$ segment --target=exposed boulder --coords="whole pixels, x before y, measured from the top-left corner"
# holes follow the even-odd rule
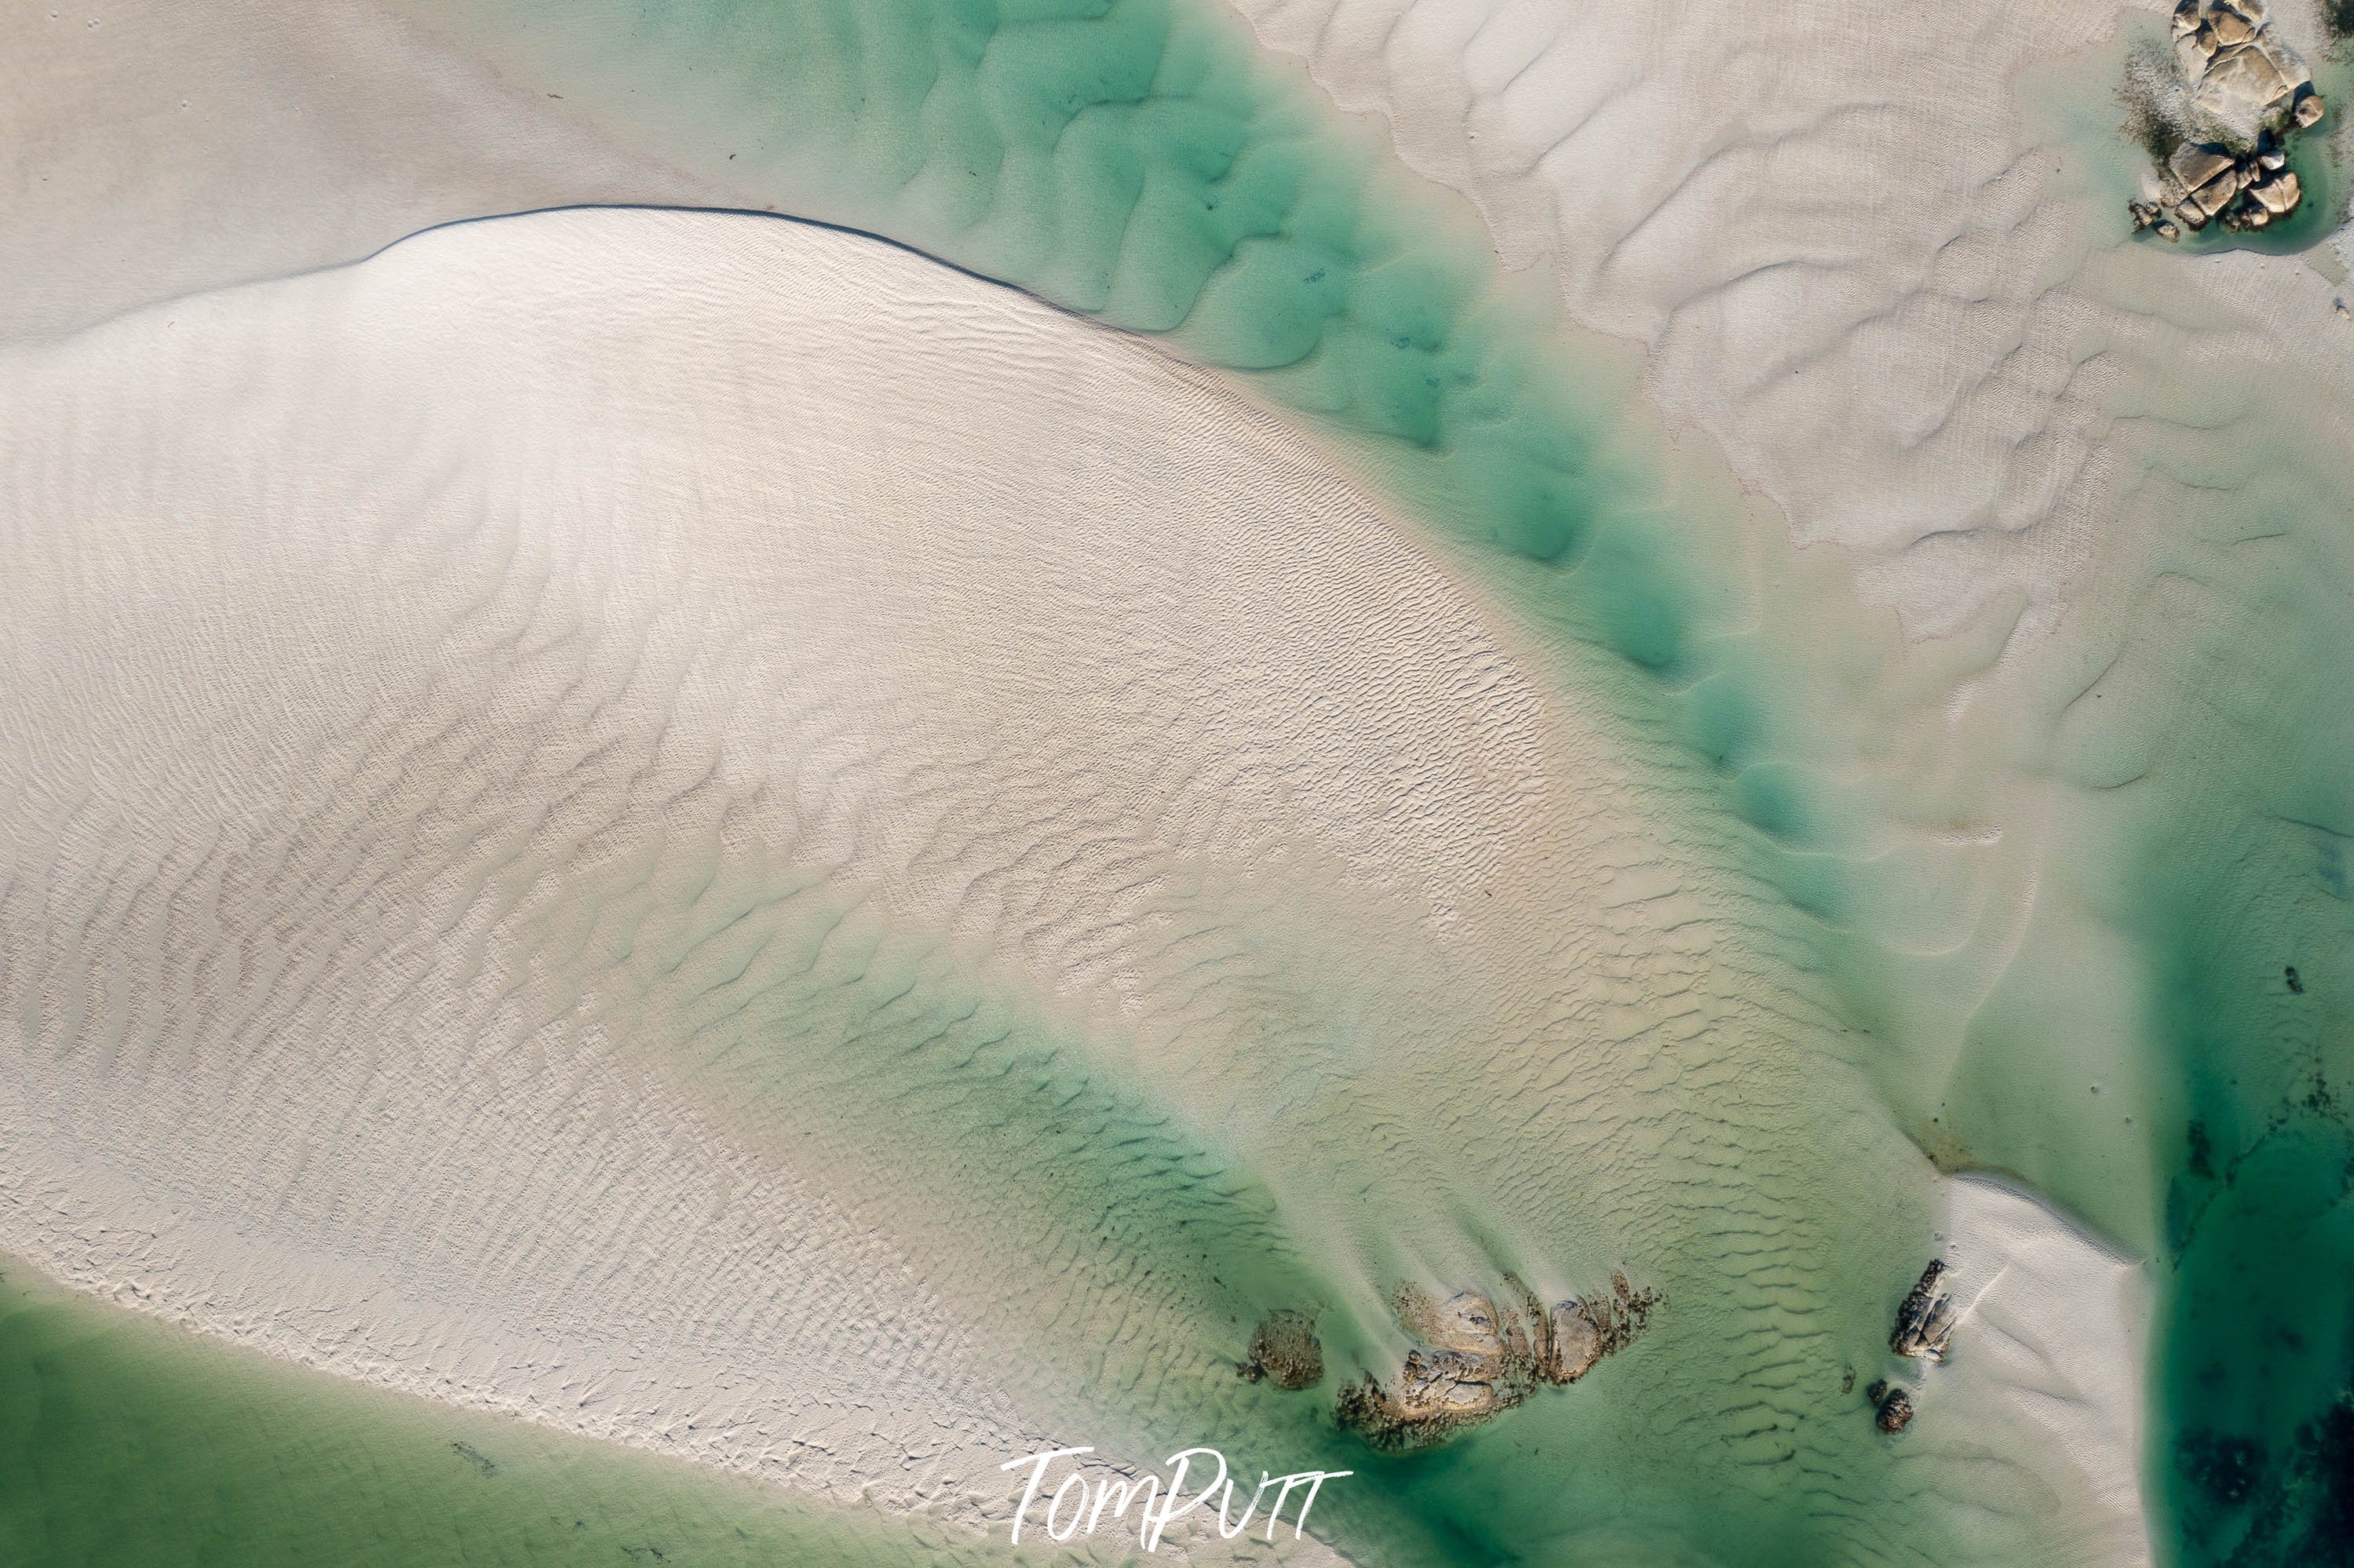
[[[2210,219],[2217,217],[2243,188],[2235,168],[2221,174],[2191,193],[2191,199]]]
[[[2266,114],[2285,106],[2297,85],[2285,78],[2270,52],[2249,44],[2219,50],[2205,65],[2192,91],[2192,105],[2229,129],[2243,127],[2251,137]]]
[[[2129,200],[2128,210],[2137,230],[2161,226],[2168,217],[2194,231],[2215,220],[2232,229],[2258,228],[2295,211],[2303,198],[2301,182],[2286,166],[2286,154],[2269,130],[2261,135],[2253,154],[2234,154],[2221,145],[2184,143],[2174,149],[2162,170],[2160,201]]]
[[[1582,1301],[1572,1300],[1557,1304],[1551,1311],[1546,1350],[1539,1363],[1539,1373],[1548,1381],[1564,1384],[1576,1382],[1609,1351],[1617,1347],[1606,1343],[1606,1323],[1599,1323]]]
[[[1912,1394],[1883,1378],[1874,1381],[1866,1390],[1866,1399],[1874,1409],[1876,1424],[1882,1432],[1892,1436],[1901,1433],[1909,1425],[1916,1412]]]
[[[2270,26],[2263,6],[2219,0],[2187,0],[2175,10],[2174,58],[2196,118],[2206,122],[2206,131],[2239,144],[2253,139],[2262,126],[2285,116],[2296,95],[2311,82],[2310,73],[2299,56]]]
[[[1401,1297],[1401,1319],[1437,1347],[1482,1358],[1500,1356],[1505,1347],[1496,1308],[1483,1294],[1465,1290],[1433,1307],[1426,1298]]]
[[[2177,148],[2168,161],[2168,169],[2184,191],[2195,192],[2234,167],[2234,159],[2230,153],[2219,147],[2186,143]]]
[[[2221,144],[2232,154],[2249,151],[2265,132],[2310,125],[2311,72],[2300,56],[2271,25],[2264,6],[2251,0],[2179,0],[2173,16],[2170,71],[2149,63],[2166,81],[2145,76],[2137,90],[2137,133],[2148,140],[2156,119],[2168,122],[2162,141]],[[2198,190],[2206,179],[2182,178],[2183,193]]]
[[[1367,1374],[1360,1383],[1343,1387],[1335,1406],[1340,1424],[1356,1429],[1376,1446],[1404,1450],[1435,1443],[1457,1428],[1483,1422],[1503,1406],[1491,1378],[1494,1369],[1460,1353],[1417,1348],[1407,1354],[1399,1372],[1385,1384]]]
[[[2309,94],[2313,77],[2301,57],[2277,32],[2267,29],[2261,32],[2251,47],[2264,55],[2286,88],[2291,99]]]

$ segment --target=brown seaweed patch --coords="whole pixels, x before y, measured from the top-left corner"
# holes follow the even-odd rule
[[[1297,1392],[1320,1383],[1325,1370],[1322,1350],[1315,1331],[1316,1315],[1296,1309],[1279,1308],[1267,1311],[1255,1330],[1246,1357],[1237,1369],[1248,1382],[1269,1381],[1281,1389]]]

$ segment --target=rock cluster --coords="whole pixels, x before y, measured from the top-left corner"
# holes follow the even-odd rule
[[[2288,169],[2285,137],[2319,123],[2325,111],[2305,63],[2271,29],[2264,0],[2179,0],[2173,16],[2173,56],[2188,97],[2188,129],[2168,133],[2180,136],[2159,164],[2157,198],[2128,203],[2137,228],[2152,228],[2169,241],[2214,221],[2233,231],[2261,228],[2296,210],[2304,197],[2298,176]]]
[[[1508,1280],[1520,1300],[1500,1310],[1485,1295],[1466,1291],[1437,1303],[1414,1290],[1400,1291],[1395,1302],[1399,1321],[1422,1342],[1407,1352],[1398,1374],[1385,1383],[1369,1374],[1341,1392],[1335,1414],[1377,1447],[1399,1450],[1426,1446],[1522,1403],[1539,1385],[1574,1383],[1604,1357],[1623,1349],[1645,1327],[1659,1298],[1656,1292],[1634,1288],[1622,1272],[1614,1275],[1612,1294],[1596,1301],[1564,1300],[1546,1310],[1524,1285]]]
[[[2172,25],[2176,60],[2190,89],[2192,110],[2236,140],[2251,140],[2260,127],[2290,121],[2307,127],[2320,119],[2319,101],[2310,95],[2311,76],[2302,60],[2270,26],[2265,0],[2178,0]]]
[[[1945,1359],[1955,1324],[1953,1302],[1942,1280],[1947,1266],[1941,1259],[1933,1259],[1900,1305],[1889,1343],[1891,1350],[1903,1356],[1940,1363]]]
[[[1246,1359],[1239,1366],[1240,1374],[1250,1382],[1270,1381],[1278,1388],[1294,1391],[1309,1388],[1321,1380],[1325,1369],[1321,1347],[1315,1332],[1315,1316],[1302,1311],[1280,1308],[1267,1312],[1253,1333]]]
[[[2212,220],[2233,231],[2260,228],[2296,209],[2304,196],[2298,175],[2285,168],[2285,154],[2269,132],[2264,133],[2256,153],[2235,155],[2218,146],[2185,143],[2176,149],[2161,176],[2161,200],[2128,204],[2137,228],[2156,227],[2163,238],[2178,238],[2177,221],[2196,231]]]
[[[1890,1349],[1898,1355],[1935,1363],[1944,1361],[1957,1319],[1951,1295],[1944,1281],[1948,1267],[1942,1258],[1933,1258],[1900,1303],[1889,1340]],[[1884,1378],[1874,1381],[1865,1391],[1880,1430],[1891,1436],[1903,1432],[1913,1421],[1916,1409],[1914,1394]],[[1845,1387],[1852,1387],[1852,1372]]]
[[[1882,1432],[1890,1436],[1899,1435],[1910,1425],[1915,1413],[1914,1402],[1904,1389],[1893,1386],[1885,1380],[1878,1380],[1867,1391],[1867,1396],[1876,1408],[1876,1424]]]

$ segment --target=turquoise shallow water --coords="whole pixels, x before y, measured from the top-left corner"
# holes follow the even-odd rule
[[[2200,552],[2214,599],[2175,649],[2171,742],[2155,742],[2121,912],[2154,958],[2154,1040],[2172,1101],[2160,1127],[2168,1303],[2156,1388],[2158,1443],[2151,1466],[2188,1563],[2282,1564],[2354,1562],[2354,912],[2344,865],[2354,825],[2354,675],[2346,654],[2354,628],[2346,588],[2354,562],[2340,474],[2315,471],[2300,451],[2280,468],[2291,482],[2251,480],[2229,514],[2211,518],[2211,538],[2264,537],[2264,544]]]
[[[1471,215],[1405,181],[1368,127],[1343,124],[1300,77],[1259,59],[1236,19],[1167,0],[1066,0],[1033,5],[900,0],[878,5],[763,0],[655,7],[419,5],[518,70],[564,77],[576,101],[627,135],[775,199],[771,207],[881,233],[1117,326],[1156,334],[1200,363],[1250,372],[1263,395],[1370,441],[1364,455],[1450,535],[1523,566],[1518,584],[1542,610],[1650,675],[1738,811],[1773,835],[1803,841],[1817,810],[1769,752],[1790,722],[1763,647],[1781,630],[1830,668],[1847,650],[1831,626],[1795,628],[1798,581],[1749,586],[1743,502],[1723,474],[1669,473],[1649,434],[1628,429],[1635,364],[1594,344],[1569,344],[1538,284],[1504,285]],[[1786,865],[1787,882],[1829,900],[1830,888]]]
[[[2055,653],[2045,674],[2056,771],[2096,802],[2073,816],[2059,863],[2105,925],[2128,938],[2137,959],[2138,1128],[2115,1115],[2064,1118],[2112,1148],[2145,1145],[2147,1176],[2105,1185],[2096,1171],[2054,1186],[2079,1202],[2145,1209],[2161,1300],[2146,1476],[2160,1550],[2179,1563],[2253,1565],[2354,1562],[2354,1249],[2348,1079],[2354,1072],[2354,907],[2344,863],[2354,821],[2354,668],[2348,656],[2354,536],[2337,411],[2297,392],[2301,366],[2247,366],[2226,353],[2189,367],[2162,352],[2118,344],[2115,448],[2141,474],[2130,490],[2142,542],[2122,553],[2131,589]],[[2144,237],[2141,256],[2093,280],[2091,289],[2190,334],[2222,325],[2166,290],[2167,270],[2218,249],[2304,252],[2322,242],[2344,219],[2346,64],[2332,58],[2312,61],[2332,118],[2292,151],[2310,196],[2294,222],[2250,237],[2211,233],[2173,248]],[[2095,210],[2109,221],[2142,175],[2142,153],[2115,136],[2112,58],[2098,50],[2073,73],[2061,138],[2088,166]],[[1994,1057],[2015,1065],[2048,1050],[2029,1014]],[[2344,352],[2326,317],[2307,345],[2317,355]]]

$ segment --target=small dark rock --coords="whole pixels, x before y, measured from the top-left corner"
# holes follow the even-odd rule
[[[2296,968],[2292,965],[2285,967],[2284,974],[2288,991],[2295,994],[2302,994],[2305,989]]]
[[[1902,1388],[1889,1390],[1878,1404],[1876,1424],[1882,1433],[1892,1436],[1901,1434],[1909,1426],[1915,1414],[1913,1398]]]

